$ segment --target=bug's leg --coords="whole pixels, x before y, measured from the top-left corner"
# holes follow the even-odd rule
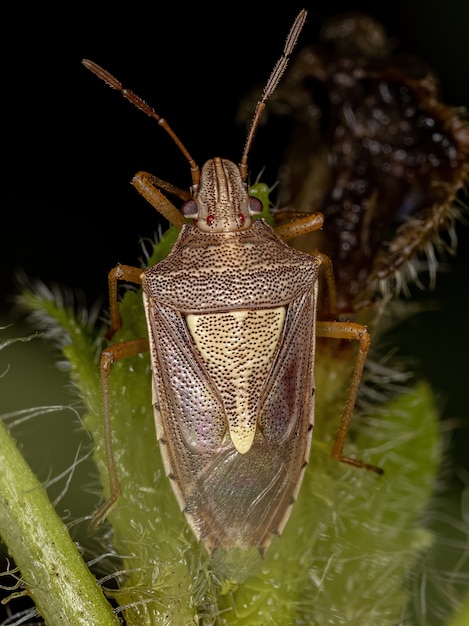
[[[349,322],[340,322],[336,321],[326,322],[317,322],[316,336],[321,337],[339,339],[358,340],[359,344],[358,352],[352,374],[348,394],[342,415],[339,428],[332,450],[332,457],[338,460],[356,467],[363,468],[373,471],[379,474],[383,473],[382,469],[351,457],[344,456],[343,452],[358,392],[363,370],[370,344],[370,337],[367,328],[360,324]]]
[[[108,468],[110,495],[108,500],[102,504],[94,514],[90,523],[90,529],[93,531],[107,516],[121,495],[121,489],[119,480],[113,451],[112,438],[110,389],[110,374],[112,364],[119,360],[147,351],[149,347],[148,339],[144,338],[114,344],[105,349],[101,354],[100,367],[104,437],[106,462]]]
[[[106,335],[106,339],[111,339],[115,332],[121,328],[122,324],[118,300],[118,281],[124,281],[137,284],[141,284],[141,277],[142,269],[136,267],[119,264],[112,269],[111,269],[108,275],[108,282],[109,304],[111,323]]]
[[[185,201],[191,199],[190,193],[180,189],[146,172],[140,171],[132,178],[132,183],[142,196],[164,217],[174,226],[181,226],[187,223],[183,215],[161,192],[159,187]]]
[[[337,305],[337,292],[332,262],[329,256],[316,251],[313,255],[320,259],[327,287],[328,314],[332,317],[336,317],[338,308]]]
[[[347,306],[339,308],[337,296],[337,291],[332,261],[329,256],[318,251],[314,251],[313,255],[319,258],[322,266],[327,287],[327,316],[331,318],[331,319],[336,318],[339,313],[342,315],[352,315],[362,309],[371,307],[376,303],[371,299],[362,300],[356,303]]]
[[[274,228],[277,235],[286,240],[318,230],[322,228],[324,221],[324,215],[318,212],[305,215],[304,213],[287,213],[287,215],[297,217],[292,221]],[[332,263],[331,259],[325,254],[315,251],[312,255],[319,258],[324,272],[327,286],[328,308],[328,313],[332,318],[337,316],[337,294]]]
[[[290,214],[290,216],[295,215],[296,219],[284,224],[275,227],[274,229],[277,235],[283,239],[288,240],[298,236],[313,232],[322,228],[324,221],[324,217],[322,213],[316,212],[318,213],[303,214],[305,213],[298,214]]]

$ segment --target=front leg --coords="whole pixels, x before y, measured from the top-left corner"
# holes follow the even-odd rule
[[[192,198],[190,193],[162,180],[151,174],[140,170],[132,179],[132,184],[143,197],[164,217],[174,226],[180,227],[187,223],[183,215],[165,196],[159,189],[162,189],[186,202]]]

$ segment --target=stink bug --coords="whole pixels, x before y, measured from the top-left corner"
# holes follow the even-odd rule
[[[110,369],[115,361],[149,349],[151,354],[154,416],[163,462],[177,499],[196,537],[212,552],[217,548],[267,549],[274,534],[281,534],[297,496],[310,453],[314,408],[314,361],[316,336],[360,341],[348,397],[331,455],[339,460],[378,472],[382,470],[342,454],[369,345],[369,335],[365,327],[355,323],[316,320],[320,267],[324,265],[331,311],[335,308],[335,291],[330,259],[318,253],[310,255],[290,248],[263,219],[252,220],[261,210],[261,203],[247,194],[247,157],[265,103],[281,78],[306,18],[305,10],[299,13],[288,36],[283,54],[274,68],[255,111],[240,164],[217,157],[206,162],[201,171],[175,133],[155,111],[96,64],[85,60],[84,65],[158,122],[167,131],[189,161],[192,177],[191,193],[183,192],[142,171],[132,181],[139,191],[173,223],[183,227],[168,258],[145,270],[119,265],[109,273],[111,324],[109,338],[121,325],[117,299],[118,279],[142,284],[149,338],[113,344],[102,352],[101,371],[106,452],[110,478],[110,499],[95,513],[93,524],[101,522],[121,495],[111,442]],[[315,213],[280,231],[284,237],[321,228],[323,217]],[[163,196],[158,187],[179,196],[184,202],[181,213]]]

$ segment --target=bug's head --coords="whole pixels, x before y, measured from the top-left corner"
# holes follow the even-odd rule
[[[182,152],[191,168],[192,185],[191,190],[193,198],[185,203],[182,211],[184,216],[196,220],[197,225],[202,231],[220,233],[247,230],[252,224],[251,216],[262,212],[262,203],[256,198],[249,197],[246,182],[248,170],[248,156],[258,124],[268,99],[275,89],[286,67],[306,19],[307,11],[303,9],[299,12],[287,37],[282,55],[276,63],[266,84],[253,116],[240,162],[238,166],[230,161],[219,158],[210,159],[200,171],[196,163],[182,142],[166,121],[151,106],[130,90],[123,87],[122,83],[108,72],[92,61],[83,59],[84,66],[98,76],[112,88],[117,90],[129,101],[156,121],[165,130]],[[148,194],[142,192],[144,196],[148,198]]]
[[[246,184],[243,180],[238,166],[231,161],[219,158],[215,158],[206,162],[201,171],[200,184],[195,192],[194,197],[183,205],[182,211],[185,217],[196,220],[196,224],[202,231],[219,233],[240,231],[248,229],[252,222],[252,216],[262,212],[262,204],[259,200],[248,195]]]

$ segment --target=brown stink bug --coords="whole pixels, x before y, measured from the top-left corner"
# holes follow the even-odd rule
[[[344,455],[344,446],[370,341],[367,329],[359,324],[337,321],[316,321],[320,271],[324,265],[331,314],[335,308],[335,290],[330,261],[323,254],[306,254],[290,248],[263,219],[252,219],[261,209],[259,200],[249,197],[246,184],[248,154],[266,100],[276,88],[307,16],[303,9],[297,17],[287,39],[282,56],[274,68],[255,111],[240,164],[216,157],[206,162],[201,171],[176,135],[156,112],[104,70],[88,60],[83,64],[158,122],[169,133],[190,163],[192,178],[191,193],[179,190],[142,171],[132,181],[139,191],[174,224],[183,225],[179,237],[167,258],[146,270],[119,265],[109,273],[111,324],[109,338],[121,325],[117,299],[117,280],[131,281],[142,285],[149,337],[111,345],[102,352],[101,369],[106,452],[110,478],[110,499],[96,512],[93,523],[100,523],[121,495],[111,442],[110,369],[115,361],[149,349],[151,354],[153,397],[156,431],[167,475],[180,506],[197,538],[202,541],[210,553],[217,548],[267,549],[274,534],[281,534],[300,488],[310,451],[314,412],[314,365],[316,337],[356,340],[360,343],[348,395],[332,454],[338,460],[381,473],[380,469]],[[314,214],[280,231],[284,238],[322,227],[322,215]],[[163,196],[157,186],[184,199],[182,214]]]

